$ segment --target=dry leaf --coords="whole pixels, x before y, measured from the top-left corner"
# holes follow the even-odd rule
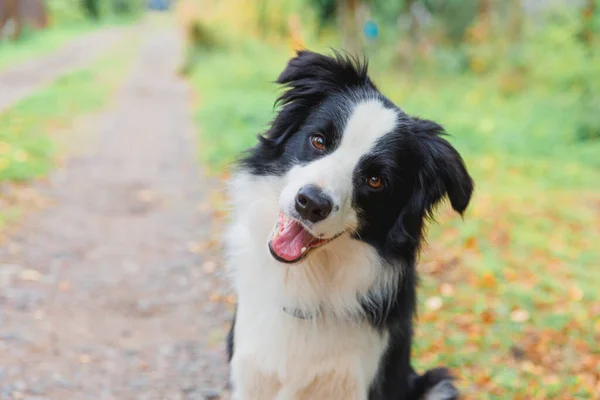
[[[475,250],[477,246],[476,240],[475,237],[471,236],[472,237],[467,238],[464,244],[464,248],[468,250]]]
[[[481,276],[480,281],[480,286],[486,288],[491,288],[489,289],[496,287],[497,283],[495,278],[493,274],[490,272],[486,272]]]
[[[582,289],[576,286],[571,286],[569,289],[569,295],[571,299],[575,301],[579,301],[583,299],[584,295]]]
[[[433,296],[433,297],[428,298],[425,303],[425,304],[428,309],[433,311],[438,310],[442,307],[443,303],[443,302],[441,298],[437,296]]]
[[[452,296],[454,293],[454,286],[448,283],[443,283],[440,288],[441,294],[448,297]]]
[[[89,354],[81,354],[78,359],[80,363],[85,364],[89,363],[91,360],[91,358]]]
[[[41,274],[39,271],[30,269],[25,269],[20,275],[21,279],[28,281],[39,281],[41,278]]]
[[[511,312],[511,313],[510,317],[513,322],[520,322],[518,323],[526,322],[530,317],[528,310],[518,309]]]
[[[211,207],[210,203],[206,202],[203,202],[198,205],[198,211],[204,214],[208,213],[210,211]]]
[[[204,272],[210,274],[214,273],[216,269],[217,265],[215,262],[212,261],[208,261],[204,263],[202,267]]]
[[[493,311],[489,309],[486,309],[481,315],[482,321],[485,323],[489,324],[493,323],[495,319]]]

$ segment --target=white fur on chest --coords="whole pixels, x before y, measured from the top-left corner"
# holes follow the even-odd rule
[[[289,266],[275,261],[268,251],[267,242],[279,212],[277,200],[281,187],[280,178],[239,175],[232,181],[233,221],[226,238],[228,266],[238,298],[238,306],[235,331],[235,349],[232,364],[232,378],[234,386],[244,380],[244,374],[248,368],[255,368],[262,374],[270,376],[279,382],[278,399],[296,398],[290,393],[309,384],[314,377],[331,370],[349,369],[359,381],[363,394],[357,394],[357,399],[365,398],[368,387],[376,373],[379,360],[385,350],[387,338],[364,322],[357,322],[356,317],[361,311],[359,300],[375,287],[375,293],[387,290],[386,283],[392,282],[375,251],[370,246],[343,236],[330,243],[326,251],[317,251],[301,263]],[[307,320],[297,318],[284,312],[283,307],[295,308],[312,313],[322,310],[323,314]]]

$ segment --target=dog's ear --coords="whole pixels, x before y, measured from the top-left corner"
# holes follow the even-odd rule
[[[453,146],[444,138],[445,132],[441,126],[433,121],[418,119],[414,119],[413,131],[420,139],[420,149],[423,159],[421,174],[421,180],[425,194],[425,209],[429,214],[438,202],[447,196],[450,201],[451,205],[454,210],[462,215],[470,201],[474,187],[474,183],[467,170],[463,159]]]
[[[415,166],[417,173],[413,181],[412,193],[400,213],[388,235],[388,241],[389,249],[395,254],[405,258],[412,257],[421,243],[426,219],[433,216],[435,208],[444,198],[448,198],[453,209],[462,215],[470,201],[474,187],[473,181],[468,172],[462,158],[449,142],[443,138],[444,132],[443,128],[435,122],[413,118],[411,137],[408,144],[414,157]]]

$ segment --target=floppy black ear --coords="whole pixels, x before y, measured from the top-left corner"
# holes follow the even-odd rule
[[[412,135],[409,140],[410,153],[414,153],[418,171],[415,178],[411,196],[404,205],[388,235],[387,249],[392,255],[399,256],[405,259],[411,259],[420,246],[423,236],[426,218],[431,217],[436,205],[447,196],[454,210],[462,215],[469,203],[473,190],[474,185],[461,157],[448,141],[441,137],[444,133],[443,128],[434,122],[426,120],[413,119]]]
[[[438,202],[447,196],[453,209],[462,215],[469,203],[473,192],[474,184],[460,155],[448,141],[442,137],[445,133],[440,125],[432,121],[415,119],[414,131],[420,137],[421,149],[424,159],[421,180],[424,185],[426,208],[428,214]]]

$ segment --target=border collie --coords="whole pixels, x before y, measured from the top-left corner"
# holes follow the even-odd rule
[[[446,368],[437,368],[418,375],[411,366],[410,357],[417,284],[416,262],[427,221],[437,204],[447,196],[453,209],[462,214],[470,200],[474,185],[458,152],[443,138],[444,130],[437,123],[408,115],[381,94],[367,74],[367,63],[335,52],[332,57],[301,50],[289,63],[276,81],[285,88],[277,102],[280,110],[259,142],[242,157],[231,179],[232,220],[225,238],[227,264],[238,300],[236,314],[228,340],[233,400],[300,400],[341,399],[345,400],[456,399],[459,395]]]

